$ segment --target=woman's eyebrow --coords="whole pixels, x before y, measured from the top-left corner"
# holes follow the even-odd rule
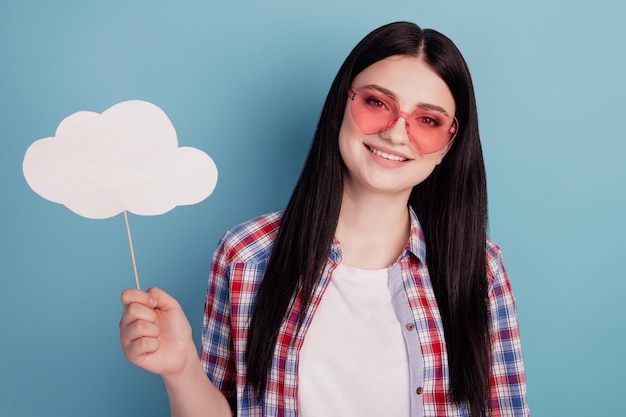
[[[362,87],[373,89],[379,91],[379,92],[391,97],[395,99],[396,98],[396,94],[390,90],[378,85],[374,84],[367,84],[369,85],[365,85]]]
[[[392,98],[397,101],[397,97],[394,92],[384,87],[374,84],[367,84],[362,87],[373,89]],[[435,104],[429,103],[419,102],[414,108],[427,108],[434,111],[442,113],[450,114],[451,113],[441,106]]]
[[[446,109],[440,106],[433,104],[420,102],[416,107],[417,108],[425,108],[440,113],[451,114]]]

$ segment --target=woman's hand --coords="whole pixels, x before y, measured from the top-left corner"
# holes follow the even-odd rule
[[[120,324],[120,341],[127,359],[132,363],[146,370],[160,375],[164,377],[177,375],[184,371],[190,360],[197,360],[197,353],[192,337],[191,327],[179,303],[165,292],[157,288],[152,288],[147,291],[132,289],[124,290],[121,296],[124,308]]]
[[[201,365],[192,336],[191,327],[179,303],[165,292],[157,288],[152,288],[146,292],[135,289],[126,289],[121,296],[124,309],[120,323],[120,339],[125,354],[130,362],[148,371],[161,375],[164,379],[170,402],[171,416],[181,417],[206,415],[228,417],[232,415],[227,401],[220,391],[211,384]]]

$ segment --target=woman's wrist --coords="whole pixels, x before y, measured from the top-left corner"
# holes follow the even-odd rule
[[[195,345],[191,344],[185,362],[180,372],[171,373],[166,375],[162,375],[170,401],[171,415],[175,417],[217,416],[224,417],[231,417],[231,411],[227,401],[220,391],[211,383],[204,370],[196,350]]]
[[[191,341],[184,349],[183,356],[184,354],[184,360],[182,364],[178,369],[174,369],[167,373],[161,374],[166,384],[171,383],[175,383],[181,380],[185,380],[191,377],[197,376],[198,374],[205,375],[199,358],[195,344]]]

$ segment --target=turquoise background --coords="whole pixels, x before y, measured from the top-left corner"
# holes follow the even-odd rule
[[[119,293],[134,282],[123,216],[102,220],[87,220],[34,194],[24,180],[20,166],[27,147],[36,140],[52,135],[63,118],[79,110],[102,111],[123,100],[140,99],[160,105],[176,127],[180,145],[200,148],[213,157],[221,174],[216,190],[208,200],[155,217],[129,216],[142,287],[161,286],[180,300],[199,338],[206,280],[215,243],[227,228],[256,215],[283,207],[299,174],[327,90],[344,57],[361,37],[377,26],[394,20],[411,20],[449,35],[463,52],[474,76],[489,183],[491,237],[501,246],[518,301],[531,408],[534,416],[622,416],[626,365],[623,295],[626,290],[624,266],[626,195],[624,112],[626,77],[624,8],[619,1],[400,1],[330,0],[300,1],[65,1],[1,0],[0,5],[0,123],[2,139],[0,157],[0,416],[166,416],[169,412],[162,380],[127,363],[118,342]]]

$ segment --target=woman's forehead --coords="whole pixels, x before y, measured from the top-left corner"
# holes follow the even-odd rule
[[[371,65],[358,74],[353,81],[352,87],[357,88],[364,86],[375,86],[380,91],[384,91],[398,100],[401,104],[405,103],[410,106],[420,102],[436,103],[454,114],[455,102],[448,86],[443,80],[423,59],[414,56],[398,55],[386,58]]]

